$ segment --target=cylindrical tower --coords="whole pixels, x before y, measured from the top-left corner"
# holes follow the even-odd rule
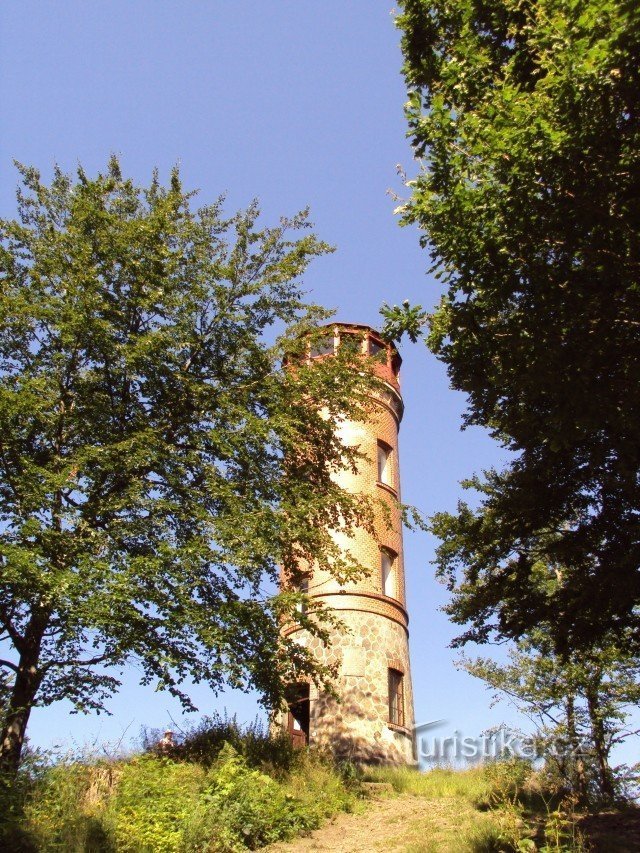
[[[413,704],[408,645],[408,617],[406,605],[401,515],[399,510],[400,486],[398,435],[403,408],[399,387],[400,355],[375,330],[363,325],[335,324],[327,329],[327,337],[309,353],[311,358],[330,357],[346,339],[360,347],[363,354],[376,356],[375,371],[384,384],[374,398],[371,416],[367,422],[347,422],[338,426],[344,444],[358,447],[367,459],[360,463],[357,473],[343,472],[338,481],[348,491],[371,496],[379,506],[373,533],[358,528],[351,537],[338,539],[339,544],[371,572],[368,576],[342,584],[316,567],[311,567],[304,587],[309,596],[336,612],[347,631],[335,631],[328,646],[299,628],[287,628],[324,663],[337,663],[339,675],[335,686],[340,699],[319,692],[313,685],[301,684],[290,687],[288,712],[281,717],[295,742],[329,747],[337,757],[372,763],[414,763]]]

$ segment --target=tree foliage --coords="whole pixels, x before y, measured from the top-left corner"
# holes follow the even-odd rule
[[[620,777],[627,768],[613,769],[610,764],[611,749],[636,733],[627,727],[628,716],[640,701],[640,666],[636,657],[612,641],[594,646],[587,652],[564,657],[555,652],[548,626],[540,626],[510,649],[508,663],[500,663],[488,658],[462,658],[461,665],[469,673],[485,682],[498,700],[506,697],[535,723],[541,750],[549,771],[555,771],[582,802],[610,800],[624,793],[625,779]]]
[[[331,250],[311,233],[306,212],[271,227],[259,226],[257,205],[225,218],[221,202],[195,209],[175,170],[166,189],[156,177],[145,189],[124,178],[115,158],[106,172],[91,180],[80,168],[75,181],[58,170],[48,187],[33,168],[20,168],[19,221],[0,221],[0,630],[6,652],[0,664],[13,679],[1,745],[5,764],[16,766],[31,706],[66,698],[79,710],[103,709],[105,700],[118,685],[118,668],[135,659],[146,682],[169,690],[190,707],[183,679],[259,690],[266,704],[278,704],[282,682],[307,675],[326,680],[306,650],[279,633],[283,618],[302,620],[309,631],[324,634],[322,614],[298,612],[298,593],[271,594],[280,567],[295,580],[298,565],[311,560],[341,576],[360,569],[336,547],[328,531],[368,523],[369,507],[337,486],[334,473],[355,463],[357,451],[343,447],[333,430],[336,419],[363,416],[368,374],[347,352],[312,367],[301,358],[294,369],[282,369],[283,355],[300,349],[327,313],[302,301],[301,276],[310,260]]]
[[[628,0],[404,0],[399,19],[409,93],[407,114],[414,151],[424,164],[402,209],[404,223],[418,223],[446,292],[430,321],[428,344],[446,365],[453,387],[469,395],[465,424],[483,426],[516,456],[505,471],[474,480],[484,501],[477,512],[462,504],[457,514],[441,515],[436,524],[445,541],[439,557],[454,586],[460,582],[467,593],[465,613],[480,640],[487,624],[502,636],[516,637],[542,620],[554,630],[560,645],[581,644],[614,626],[622,636],[625,625],[638,629],[637,606],[640,600],[640,444],[636,438],[640,412],[640,69],[640,10]],[[550,594],[531,578],[538,562],[563,567],[563,582]]]

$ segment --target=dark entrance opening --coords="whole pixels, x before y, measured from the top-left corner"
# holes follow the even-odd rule
[[[294,747],[305,747],[309,741],[310,715],[309,684],[297,684],[289,687],[286,692],[286,700],[288,705],[287,728]]]

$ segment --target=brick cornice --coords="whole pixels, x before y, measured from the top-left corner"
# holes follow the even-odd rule
[[[380,594],[365,592],[353,592],[337,591],[310,596],[310,598],[321,600],[330,598],[335,600],[327,603],[328,607],[335,611],[347,611],[369,613],[389,619],[402,626],[408,636],[408,627],[409,619],[407,611],[400,602],[395,599]],[[304,630],[298,624],[283,629],[283,634],[288,635],[298,630]]]

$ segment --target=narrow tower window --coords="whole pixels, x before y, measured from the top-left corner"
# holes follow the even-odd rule
[[[318,339],[311,347],[310,351],[310,355],[312,358],[325,355],[334,355],[334,339],[333,335],[328,335]]]
[[[379,482],[393,487],[392,456],[392,451],[391,447],[382,441],[378,441],[377,446],[377,474]]]
[[[351,352],[352,353],[358,354],[362,352],[362,336],[359,334],[342,330],[340,334],[338,345],[339,349]]]
[[[375,357],[385,350],[385,348],[383,344],[372,338],[369,338],[368,346],[370,355]]]
[[[389,723],[399,726],[404,726],[404,702],[403,673],[395,669],[388,668],[388,675],[389,716]]]
[[[308,578],[304,578],[300,583],[298,587],[298,591],[306,596],[308,594],[309,586],[309,582]],[[302,614],[306,614],[307,610],[307,601],[300,601],[297,605],[297,610]]]
[[[396,557],[395,553],[385,548],[381,548],[381,582],[382,592],[385,596],[396,597],[395,582],[395,561]]]

